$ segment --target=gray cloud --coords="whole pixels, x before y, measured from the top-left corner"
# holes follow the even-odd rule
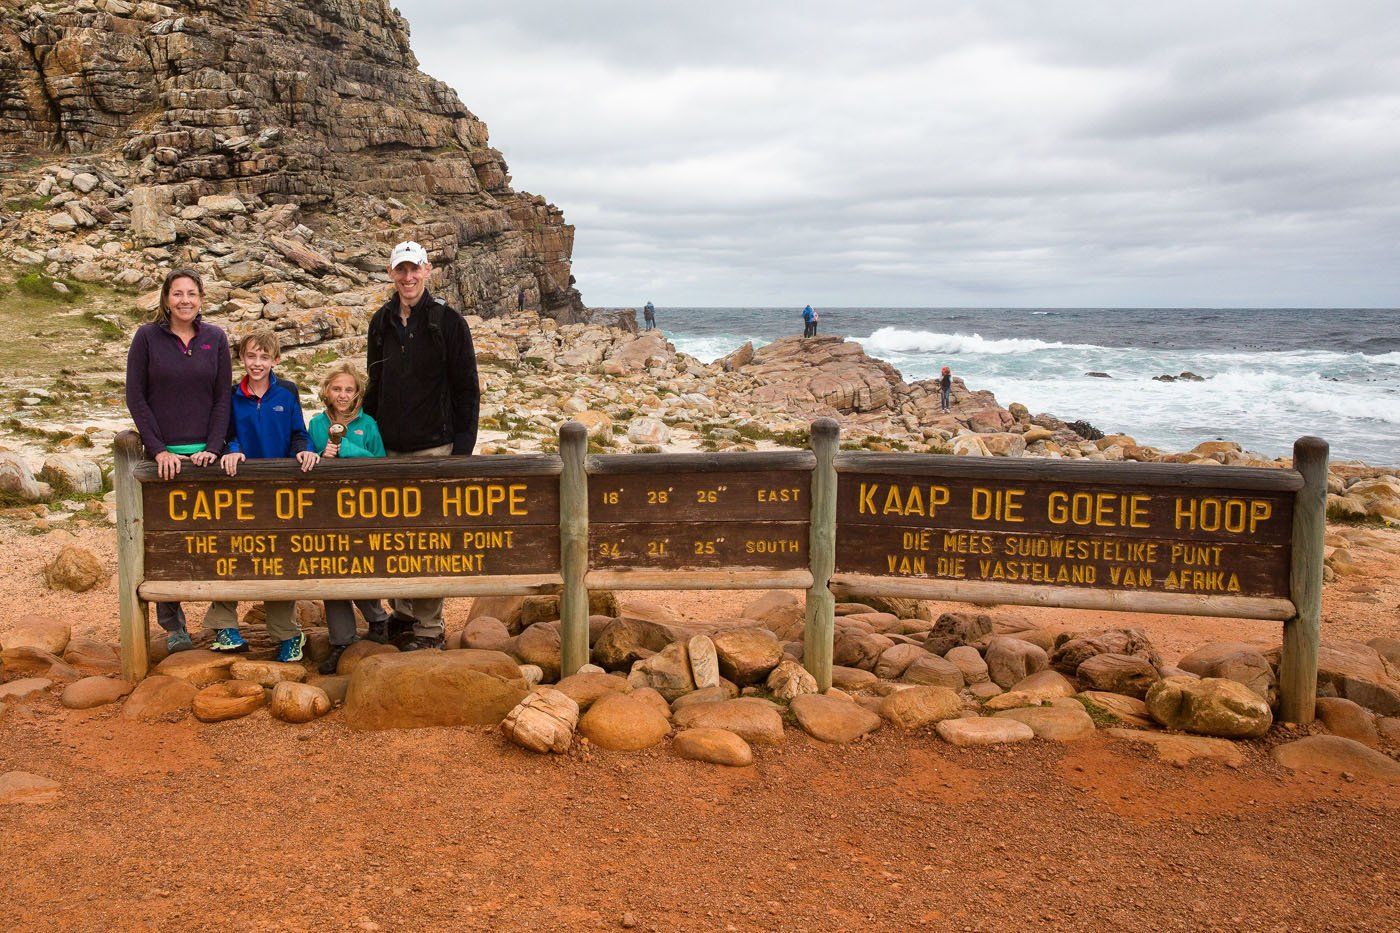
[[[545,194],[576,224],[575,274],[589,304],[736,305],[955,305],[1396,305],[1400,287],[1400,38],[1389,1],[1180,3],[944,2],[662,4],[631,2],[493,4],[399,0],[424,69],[454,86],[506,154],[517,187]]]

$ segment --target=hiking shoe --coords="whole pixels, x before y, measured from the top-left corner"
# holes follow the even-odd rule
[[[303,661],[303,648],[306,642],[306,636],[302,632],[297,635],[279,642],[276,657],[276,661],[284,663]]]
[[[190,636],[187,631],[182,629],[168,634],[167,641],[167,651],[171,654],[187,650],[193,649],[194,645]]]
[[[398,639],[408,635],[412,635],[415,622],[414,618],[391,613],[387,621],[388,631],[391,639]]]
[[[221,652],[245,652],[250,649],[237,628],[224,628],[217,630],[214,641],[209,646],[210,650]]]
[[[349,643],[345,645],[331,645],[330,652],[326,659],[321,662],[318,668],[319,673],[326,675],[336,675],[339,661],[344,652],[349,647]]]
[[[392,641],[389,632],[389,623],[387,617],[385,620],[377,622],[372,621],[368,623],[368,630],[366,636],[366,640],[381,644],[388,644]]]
[[[445,640],[443,636],[430,637],[426,636],[413,636],[399,650],[406,652],[418,650],[433,649],[441,650],[445,648]]]

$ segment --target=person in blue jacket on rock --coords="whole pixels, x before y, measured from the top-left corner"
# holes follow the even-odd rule
[[[375,420],[361,409],[367,382],[354,363],[344,360],[326,374],[320,385],[320,398],[327,408],[313,417],[308,427],[311,448],[324,459],[381,458],[387,455]],[[379,599],[349,600],[326,600],[324,604],[331,650],[319,667],[320,674],[335,675],[345,649],[358,640],[353,607],[357,607],[369,625],[385,625],[390,617]]]
[[[803,337],[808,338],[814,336],[816,332],[816,325],[817,317],[816,313],[810,304],[804,307],[803,313],[804,327]]]
[[[303,473],[313,469],[320,457],[308,448],[308,438],[296,385],[276,378],[272,368],[280,361],[280,344],[274,332],[263,330],[250,333],[239,342],[238,354],[245,369],[245,377],[233,386],[227,445],[220,462],[228,476],[236,476],[238,464],[246,459],[296,458]],[[279,643],[276,658],[279,662],[301,662],[306,638],[295,621],[295,603],[291,601],[269,601],[265,602],[267,633]],[[249,647],[238,630],[237,602],[217,601],[210,605],[204,625],[217,629],[212,651],[245,652]]]

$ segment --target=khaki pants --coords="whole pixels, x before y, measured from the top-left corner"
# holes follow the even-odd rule
[[[445,630],[443,618],[443,598],[431,598],[420,597],[412,599],[392,599],[394,614],[404,618],[412,618],[414,622],[414,636],[433,638],[441,637]],[[444,457],[452,454],[453,445],[449,443],[441,446],[414,451],[403,452],[390,450],[385,451],[390,458],[411,458]]]
[[[295,601],[266,601],[265,606],[267,632],[274,640],[281,641],[294,637],[301,631],[295,620]],[[211,629],[238,628],[237,602],[228,601],[216,601],[211,604],[204,621],[204,628]]]

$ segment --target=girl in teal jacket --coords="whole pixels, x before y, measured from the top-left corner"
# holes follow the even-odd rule
[[[347,360],[332,368],[321,381],[320,397],[327,410],[313,417],[308,427],[311,448],[323,458],[370,458],[387,456],[374,418],[360,410],[366,383],[358,368]],[[350,600],[327,600],[324,607],[332,650],[319,669],[322,674],[335,674],[343,651],[357,639],[354,611]],[[388,615],[379,599],[360,599],[353,601],[368,625],[387,625]],[[333,425],[344,430],[333,442],[330,436]]]

